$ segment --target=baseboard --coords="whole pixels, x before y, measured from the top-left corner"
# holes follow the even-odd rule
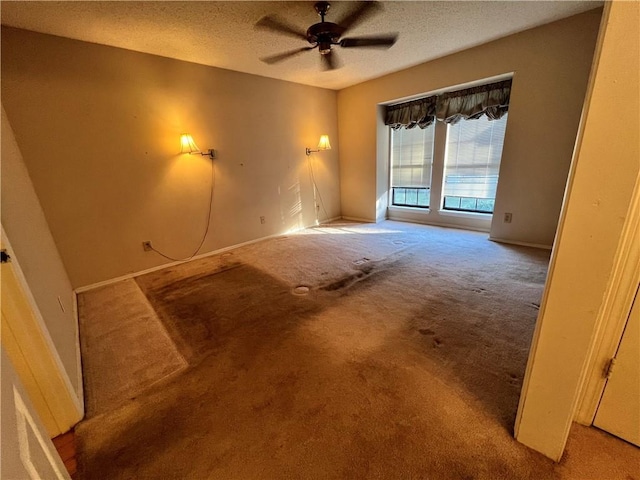
[[[419,219],[409,219],[402,217],[396,217],[392,215],[388,215],[387,220],[406,223],[412,223],[439,227],[459,229],[460,230],[467,230],[487,233],[490,231],[484,228],[464,225],[452,224],[445,222],[423,221]]]
[[[548,250],[552,250],[552,246],[548,245],[517,241],[492,237],[490,235],[489,240],[499,243],[510,244],[521,246],[531,247],[536,248]]]
[[[99,282],[76,288],[74,291],[77,294],[116,283],[121,281],[130,279],[166,268],[178,265],[187,261],[175,261]],[[313,227],[313,225],[292,230],[286,233],[280,233],[258,238],[201,254],[194,257],[188,261],[201,259],[220,254],[273,238],[281,237],[287,234]],[[483,229],[452,224],[431,222],[411,221],[399,218],[394,218],[390,216],[388,220],[437,226],[440,227],[487,232]],[[551,250],[551,246],[501,239],[493,237],[489,237],[490,241]],[[324,221],[320,226],[338,220],[343,220],[362,223],[376,223],[374,220],[347,216],[336,216]],[[75,314],[77,319],[77,306]]]
[[[340,219],[353,222],[366,223],[377,223],[375,220],[356,217],[347,216],[343,216],[338,218],[340,218]]]
[[[85,415],[84,385],[83,381],[82,358],[80,343],[78,300],[77,294],[73,291],[73,315],[75,323],[75,338],[77,353],[77,382],[78,388],[76,392],[80,405],[81,420]]]
[[[273,238],[277,238],[292,233],[316,226],[321,226],[325,223],[336,221],[345,217],[337,216],[323,221],[323,224],[317,225],[313,225],[290,230],[284,233],[280,233],[258,238],[212,251],[197,255],[188,260],[180,261],[174,261],[139,271],[120,276],[114,278],[91,284],[84,286],[78,287],[73,291],[77,294],[116,283],[121,281],[130,279],[166,268],[182,264],[187,262],[221,254],[238,248],[267,240]]]
[[[194,256],[188,260],[170,262],[146,269],[99,282],[76,288],[74,291],[77,294],[116,283],[121,281],[130,279],[170,267],[220,254],[229,251],[245,246],[257,243],[266,240],[279,237],[302,230],[310,227],[302,227],[300,228],[291,230],[285,233],[271,235],[240,243]]]
[[[321,221],[318,225],[315,226],[324,226],[332,222],[334,222],[342,219],[344,217],[338,216]],[[309,228],[311,227],[307,227],[305,228]]]

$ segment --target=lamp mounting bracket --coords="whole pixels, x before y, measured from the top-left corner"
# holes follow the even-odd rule
[[[216,152],[214,149],[210,149],[204,152],[196,152],[203,156],[209,156],[212,160],[216,158]],[[194,153],[196,153],[195,151]]]

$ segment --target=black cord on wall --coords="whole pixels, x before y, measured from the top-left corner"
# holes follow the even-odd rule
[[[209,206],[207,216],[207,221],[205,231],[200,242],[198,246],[193,253],[189,256],[185,258],[180,259],[169,256],[162,252],[151,246],[151,250],[155,252],[165,258],[169,260],[182,262],[191,260],[197,255],[202,247],[209,232],[211,221],[211,217],[213,205],[213,201],[215,184],[215,168],[213,160],[211,160],[211,186],[210,191]]]
[[[316,192],[320,201],[320,204],[325,215],[325,220],[329,219],[328,213],[326,210],[320,191],[317,186],[311,160],[311,156],[308,156],[308,163],[310,178],[312,185]],[[318,212],[314,204],[314,210],[316,210],[316,220],[319,221],[318,216]],[[315,201],[315,195],[314,198]]]

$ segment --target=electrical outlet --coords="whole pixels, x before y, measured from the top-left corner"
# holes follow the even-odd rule
[[[512,221],[512,213],[504,213],[504,223],[511,223]]]
[[[260,216],[260,222],[261,224],[265,224],[266,221],[264,216]]]
[[[146,251],[150,251],[153,249],[151,241],[143,241],[142,244],[143,250]]]

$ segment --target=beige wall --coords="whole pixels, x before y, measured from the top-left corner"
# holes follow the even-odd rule
[[[77,338],[78,330],[74,309],[74,294],[67,274],[46,221],[44,215],[3,108],[1,129],[1,176],[2,180],[1,197],[1,220],[2,226],[20,263],[22,271],[62,364],[80,402],[82,404],[82,374],[80,366],[80,352]]]
[[[338,94],[342,212],[344,216],[374,220],[384,214],[388,177],[385,167],[389,157],[383,143],[378,144],[381,150],[376,151],[376,132],[386,133],[377,104],[513,72],[514,76],[508,123],[496,202],[495,219],[491,227],[492,238],[546,245],[551,245],[554,237],[579,120],[601,14],[599,9],[500,39],[493,42],[345,89]],[[433,209],[424,221],[452,224],[461,223],[458,216],[439,216],[437,209]],[[512,224],[501,223],[504,212],[510,212],[514,215]]]
[[[596,330],[596,319],[606,292],[622,230],[628,214],[633,191],[640,169],[640,42],[637,32],[640,21],[640,3],[616,1],[606,4],[610,11],[599,42],[600,52],[592,74],[590,96],[587,100],[569,181],[569,188],[552,257],[547,285],[543,299],[527,369],[516,427],[518,440],[556,460],[561,457],[580,393],[581,382],[591,347],[602,333]]]
[[[209,198],[210,164],[206,157],[179,155],[179,133],[190,131],[201,149],[216,148],[216,184],[210,232],[201,253],[316,223],[316,212],[304,148],[316,145],[320,134],[329,133],[334,150],[312,155],[317,183],[324,203],[319,218],[340,216],[336,92],[93,44],[2,27],[2,101],[52,233],[74,288],[164,264],[166,260],[153,253],[142,252],[141,241],[151,240],[155,247],[175,257],[185,257],[195,250],[204,231]]]

